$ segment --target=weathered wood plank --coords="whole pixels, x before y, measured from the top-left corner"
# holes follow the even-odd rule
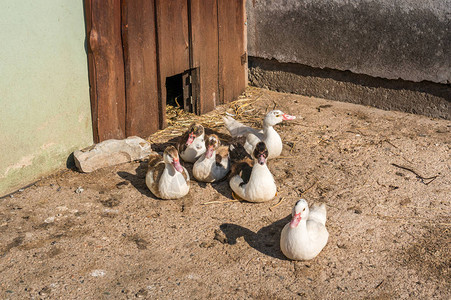
[[[88,63],[89,69],[88,67],[90,90],[91,114],[92,120],[93,136],[94,142],[99,142],[99,137],[97,119],[97,96],[96,98],[97,93],[95,81],[95,68],[94,57],[91,48],[89,44],[89,39],[92,28],[92,0],[85,0],[84,3],[85,14],[86,30],[87,43],[88,53]]]
[[[90,72],[91,96],[94,133],[95,142],[101,141],[112,138],[125,138],[125,96],[124,67],[121,36],[121,5],[120,0],[87,0],[85,4],[88,33],[88,52]]]
[[[182,73],[189,69],[189,43],[188,20],[188,7],[187,0],[156,0],[157,22],[157,43],[158,66],[160,93],[160,103],[161,107],[160,116],[160,125],[163,129],[166,125],[166,85],[165,87],[166,78],[172,76]]]
[[[156,35],[155,8],[155,4],[154,0],[122,0],[122,38],[124,50],[125,69],[126,113],[126,132],[127,136],[137,135],[145,138],[159,129],[159,106],[157,72]]]
[[[238,97],[244,91],[246,84],[245,72],[246,65],[245,54],[245,21],[245,11],[244,0],[228,1],[222,0],[218,0],[218,15],[219,41],[219,90],[221,103],[227,103]]]
[[[217,0],[190,0],[192,36],[192,42],[193,68],[199,68],[200,107],[196,113],[205,113],[214,109],[219,102],[218,83],[218,31]]]

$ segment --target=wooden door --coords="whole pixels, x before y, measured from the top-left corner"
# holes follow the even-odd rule
[[[192,68],[199,68],[199,109],[197,113],[202,114],[213,110],[219,102],[218,53],[218,9],[217,0],[191,0],[191,9],[192,45],[192,59],[193,63]]]
[[[93,131],[95,143],[96,142],[112,138],[122,138],[126,137],[125,121],[125,89],[124,66],[121,37],[121,5],[120,0],[90,0],[85,2],[88,52],[92,119],[93,121]]]
[[[166,127],[166,78],[181,74],[190,69],[190,47],[188,16],[188,0],[156,0],[157,23],[158,53],[159,80],[160,102],[161,106],[160,115],[160,128]]]
[[[238,1],[218,0],[218,21],[219,53],[218,57],[219,63],[219,81],[220,103],[226,103],[235,99],[244,91],[246,84],[246,76],[247,60],[245,40],[245,1]]]
[[[88,54],[90,74],[91,96],[94,136],[96,142],[111,138],[122,138],[132,135],[146,137],[157,130],[166,127],[166,82],[169,77],[183,75],[185,82],[190,77],[190,93],[194,93],[194,103],[186,106],[196,113],[205,113],[214,109],[217,105],[231,101],[241,94],[246,85],[245,22],[245,0],[85,0],[86,23],[88,40]],[[184,88],[184,98],[188,95]]]
[[[147,137],[159,129],[161,109],[159,99],[157,73],[157,59],[155,11],[155,0],[122,0],[122,38],[124,53],[125,86],[126,102],[126,119],[125,128],[127,136],[135,135],[143,137]]]

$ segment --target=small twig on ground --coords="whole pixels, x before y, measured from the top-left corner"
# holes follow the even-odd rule
[[[252,257],[246,264],[246,266],[250,264],[249,263],[256,257]]]
[[[280,205],[281,203],[281,202],[286,198],[282,197],[277,204],[269,208],[270,211],[273,211],[273,207],[274,208]]]
[[[313,184],[304,191],[303,192],[300,188],[299,190],[300,194],[299,193],[299,197],[301,197],[314,186],[315,186],[317,182],[316,180]]]
[[[294,142],[292,142],[291,148],[290,151],[290,155],[294,149],[295,145],[296,145],[296,141]]]
[[[381,141],[382,142],[386,141],[384,142],[386,142],[395,148],[397,149],[399,148],[390,141],[391,140],[386,139]]]
[[[416,176],[423,184],[428,185],[438,177],[438,175],[437,175],[430,177],[424,177],[420,175],[414,170],[410,168],[392,163],[392,165],[398,168],[400,168],[411,172],[416,175]]]
[[[215,204],[219,204],[231,202],[239,202],[240,200],[233,199],[233,200],[217,201],[212,201],[200,204],[202,205]]]
[[[374,289],[377,289],[378,288],[383,284],[384,280],[383,280],[378,284],[376,285]]]

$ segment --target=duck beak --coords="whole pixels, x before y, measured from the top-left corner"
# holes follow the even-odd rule
[[[206,156],[207,158],[211,158],[214,151],[215,150],[213,146],[208,146],[208,148],[206,152]]]
[[[296,228],[300,222],[301,220],[301,213],[297,213],[299,214],[295,214],[292,218],[290,224],[290,228]]]
[[[264,165],[266,163],[266,159],[263,155],[259,155],[261,156],[258,156],[258,162],[260,165]]]
[[[184,170],[180,163],[179,159],[173,159],[173,160],[172,164],[177,171],[181,173],[183,173]]]
[[[190,133],[188,139],[186,143],[186,145],[191,145],[193,142],[195,138],[196,137],[194,133]]]
[[[283,114],[282,116],[283,120],[287,121],[289,120],[293,120],[297,117],[286,114]]]

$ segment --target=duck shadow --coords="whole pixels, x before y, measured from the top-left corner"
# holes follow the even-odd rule
[[[230,187],[229,186],[229,179],[227,175],[226,177],[218,181],[211,183],[212,188],[216,190],[218,193],[222,195],[228,199],[234,199],[232,196],[232,191]]]
[[[192,184],[197,184],[200,188],[205,189],[210,185],[214,189],[220,194],[227,198],[228,199],[233,199],[231,189],[229,188],[228,179],[229,181],[228,176],[227,176],[220,180],[211,183],[199,181],[195,178],[194,177],[192,169],[193,168],[193,164],[189,163],[185,163],[184,166],[187,170],[190,176],[191,185]]]
[[[233,245],[237,243],[237,238],[244,237],[244,239],[251,247],[264,254],[282,260],[287,260],[287,259],[280,250],[280,239],[282,228],[291,220],[291,215],[288,216],[262,228],[256,233],[246,228],[236,224],[226,223],[220,225],[220,230],[226,235],[228,244]]]
[[[159,153],[161,156],[167,146],[175,146],[175,148],[178,142],[179,138],[180,137],[174,137],[167,141],[162,143],[151,143],[151,149],[155,152]]]
[[[145,182],[145,179],[147,171],[147,161],[141,161],[139,165],[135,170],[135,174],[127,173],[129,172],[121,171],[117,172],[118,175],[125,180],[131,183],[132,186],[136,189],[142,194],[148,197],[152,198],[157,199],[150,191],[147,186]]]

